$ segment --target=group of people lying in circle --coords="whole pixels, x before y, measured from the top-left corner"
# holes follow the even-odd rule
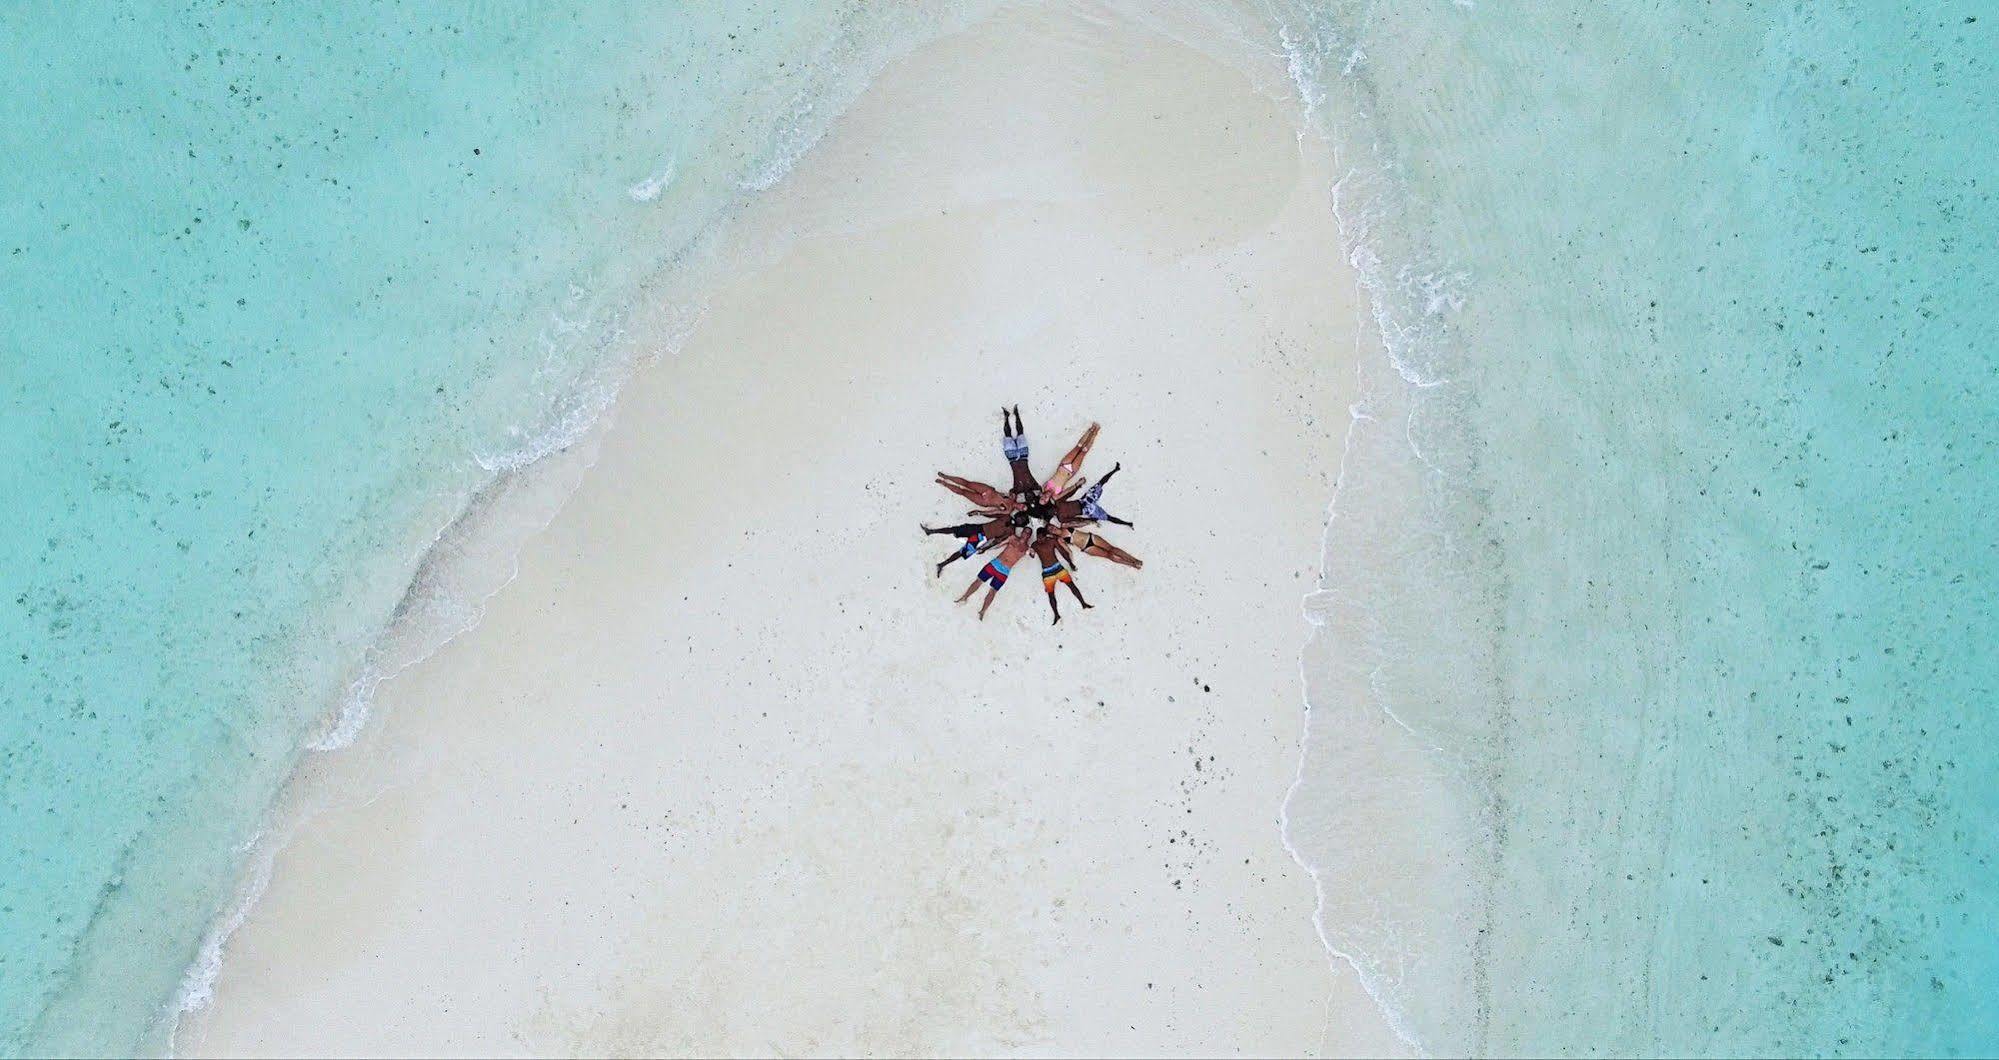
[[[998,549],[957,601],[962,604],[983,584],[989,588],[978,614],[981,621],[1016,564],[1031,550],[1042,566],[1042,581],[1055,624],[1061,620],[1056,593],[1057,586],[1066,584],[1082,608],[1092,608],[1075,583],[1073,549],[1137,569],[1143,567],[1140,560],[1103,539],[1088,527],[1101,522],[1134,525],[1105,511],[1100,504],[1105,486],[1121,467],[1119,463],[1093,485],[1078,474],[1100,430],[1093,422],[1045,482],[1036,479],[1028,465],[1029,448],[1018,408],[1002,409],[1002,450],[1013,476],[1006,492],[984,483],[940,472],[936,482],[975,505],[969,513],[981,520],[937,529],[923,525],[925,534],[949,534],[963,539],[963,544],[935,566],[938,577],[954,561]]]

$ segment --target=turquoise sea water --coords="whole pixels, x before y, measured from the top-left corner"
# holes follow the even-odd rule
[[[0,579],[0,1052],[124,1052],[148,1046],[274,790],[393,610],[432,537],[493,477],[564,441],[591,417],[622,357],[651,351],[629,323],[648,309],[642,289],[744,195],[774,180],[861,75],[925,12],[848,3],[488,4],[450,11],[409,4],[29,3],[0,10],[0,496]]]
[[[1387,342],[1367,368],[1305,661],[1312,714],[1302,777],[1287,806],[1287,839],[1320,880],[1327,943],[1353,960],[1412,1037],[1443,1053],[1989,1054],[1999,1049],[1999,653],[1999,476],[1993,466],[1999,399],[1998,9],[1988,3],[1376,3],[1272,4],[1297,81],[1350,168],[1335,194]],[[1449,851],[1420,850],[1405,834],[1452,838]]]
[[[1441,1053],[1978,1053],[1999,1050],[1995,741],[1995,405],[1994,26],[1992,5],[1536,4],[1261,0],[1243,33],[1287,55],[1312,119],[1338,144],[1345,175],[1332,191],[1385,342],[1367,362],[1305,663],[1312,724],[1285,837],[1319,879],[1325,940],[1357,965],[1406,1033]],[[742,196],[770,183],[887,48],[942,25],[938,10],[841,3],[647,5],[614,0],[440,12],[403,5],[17,4],[0,12],[0,470],[8,503],[0,548],[0,1053],[147,1049],[277,785],[353,676],[435,536],[485,483],[574,436],[648,337],[651,285]]]

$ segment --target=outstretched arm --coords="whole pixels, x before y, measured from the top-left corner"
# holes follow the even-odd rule
[[[965,499],[977,503],[981,498],[982,494],[971,485],[967,485],[961,481],[956,481],[940,476],[937,480],[938,484]]]

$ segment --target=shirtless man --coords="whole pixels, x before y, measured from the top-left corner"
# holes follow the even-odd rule
[[[940,576],[944,568],[952,563],[991,548],[1015,530],[1027,526],[1027,516],[1023,513],[997,515],[987,521],[961,524],[955,526],[939,528],[921,527],[926,534],[951,534],[965,539],[963,546],[935,565],[936,576]]]
[[[1053,618],[1051,624],[1058,624],[1061,618],[1056,595],[1056,586],[1065,582],[1082,607],[1088,609],[1094,607],[1085,600],[1075,582],[1070,567],[1061,552],[1062,542],[1058,531],[1045,528],[1037,532],[1032,545],[1033,551],[1041,563],[1043,583]]]
[[[1065,455],[1043,487],[1046,496],[1052,497],[1062,493],[1079,472],[1082,465],[1093,446],[1100,429],[1099,424],[1091,423],[1086,429],[1078,443]]]
[[[1114,546],[1095,533],[1076,526],[1070,526],[1059,529],[1060,543],[1064,548],[1065,559],[1070,559],[1065,548],[1072,547],[1094,556],[1136,569],[1142,569],[1142,560]]]
[[[979,619],[983,620],[994,598],[1006,582],[1012,568],[1030,549],[1027,530],[1023,527],[1014,531],[1006,539],[1002,551],[985,565],[956,603],[963,603],[984,583],[990,587],[979,611]]]
[[[1028,466],[1029,448],[1017,404],[1011,411],[1011,420],[1008,410],[1003,407],[1003,453],[1009,465],[1012,476],[1011,494],[1023,503],[1034,503],[1040,499],[1039,484]]]
[[[936,482],[962,497],[980,509],[1000,511],[1018,510],[1019,506],[1008,494],[984,483],[938,472]]]
[[[1071,525],[1092,521],[1103,521],[1125,526],[1133,526],[1130,522],[1111,515],[1100,506],[1100,499],[1105,485],[1121,467],[1119,463],[1085,492],[1080,499],[1059,501],[1053,505],[1055,517],[1061,521]]]

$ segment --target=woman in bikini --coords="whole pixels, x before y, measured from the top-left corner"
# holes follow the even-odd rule
[[[1065,455],[1049,479],[1043,486],[1046,495],[1051,497],[1061,494],[1078,473],[1093,446],[1100,429],[1099,424],[1091,423],[1086,429],[1078,443]]]
[[[1014,531],[1006,540],[1002,551],[984,566],[967,589],[956,602],[963,603],[984,583],[990,588],[981,606],[978,617],[982,621],[998,592],[1005,585],[1012,568],[1030,549],[1027,533],[1024,527]]]
[[[1069,565],[1061,554],[1061,542],[1057,531],[1045,528],[1036,534],[1032,546],[1034,553],[1041,563],[1043,583],[1053,618],[1051,624],[1058,624],[1061,618],[1056,595],[1056,585],[1066,583],[1081,606],[1086,609],[1093,607],[1084,598],[1075,582]]]
[[[1002,449],[1012,475],[1011,494],[1023,503],[1033,503],[1040,500],[1039,485],[1028,465],[1029,449],[1017,404],[1010,412],[1003,408],[1003,432]]]
[[[991,548],[1013,531],[1026,525],[1027,517],[1021,513],[998,515],[982,523],[967,523],[949,527],[938,528],[922,527],[926,534],[950,534],[966,539],[961,547],[935,565],[936,576],[941,576],[942,570],[952,563]]]
[[[1064,558],[1073,564],[1073,558],[1067,554],[1066,547],[1073,547],[1094,556],[1136,569],[1142,569],[1142,560],[1112,545],[1100,536],[1080,527],[1071,526],[1061,529],[1059,542],[1064,548]]]

